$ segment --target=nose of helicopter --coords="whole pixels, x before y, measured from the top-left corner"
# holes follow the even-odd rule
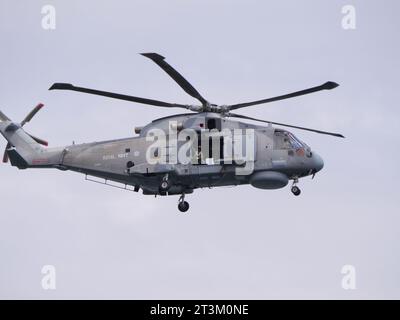
[[[320,157],[317,153],[313,152],[312,158],[313,162],[313,170],[314,168],[315,172],[319,172],[324,166],[324,162],[321,156]]]

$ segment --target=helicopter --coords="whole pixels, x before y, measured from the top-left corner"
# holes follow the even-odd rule
[[[9,162],[18,169],[37,168],[54,168],[65,171],[69,170],[84,174],[87,180],[136,192],[142,190],[142,194],[156,196],[179,195],[178,210],[185,213],[189,208],[189,204],[185,199],[185,195],[193,193],[194,189],[244,185],[248,184],[261,189],[278,189],[286,186],[292,180],[291,191],[295,196],[300,196],[299,179],[308,176],[314,177],[324,166],[323,158],[292,133],[279,127],[287,127],[342,138],[342,134],[255,118],[231,112],[238,109],[296,97],[338,87],[337,83],[330,81],[318,86],[275,97],[237,104],[221,105],[210,103],[174,68],[158,53],[141,53],[155,63],[173,79],[185,92],[201,103],[190,105],[173,103],[81,87],[66,83],[54,83],[48,90],[68,90],[134,102],[157,107],[186,109],[188,112],[157,119],[144,126],[134,128],[136,136],[120,139],[47,148],[48,142],[26,132],[23,128],[44,105],[39,103],[20,123],[11,120],[0,110],[0,132],[7,141],[3,159],[4,163]],[[258,125],[248,123],[247,120],[268,124]]]

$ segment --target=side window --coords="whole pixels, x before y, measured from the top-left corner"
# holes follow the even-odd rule
[[[275,149],[281,149],[279,150],[285,149],[283,150],[291,149],[291,143],[289,137],[283,132],[278,132],[275,132]]]
[[[291,142],[289,138],[286,134],[284,134],[283,141],[284,142],[283,145],[283,149],[291,149],[292,147]]]

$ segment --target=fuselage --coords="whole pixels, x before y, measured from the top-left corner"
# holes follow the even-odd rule
[[[250,184],[261,189],[275,189],[285,187],[291,179],[296,181],[302,177],[314,174],[323,168],[323,159],[290,132],[269,126],[260,126],[227,119],[219,114],[211,113],[198,113],[177,115],[159,119],[137,130],[138,136],[124,139],[80,144],[54,148],[44,148],[22,129],[21,125],[12,121],[2,114],[0,120],[0,131],[9,143],[7,150],[12,165],[21,169],[32,168],[56,168],[62,170],[70,170],[135,187],[136,192],[141,188],[144,194],[179,194],[190,193],[197,188]],[[168,193],[160,191],[161,181],[168,181]]]
[[[276,128],[259,126],[225,119],[215,114],[201,113],[180,115],[159,119],[140,129],[139,136],[130,138],[68,146],[64,151],[59,164],[59,168],[71,170],[135,186],[139,186],[145,194],[157,194],[160,181],[167,173],[174,182],[168,194],[188,193],[197,188],[247,184],[251,183],[255,186],[267,189],[279,188],[287,184],[288,180],[295,179],[314,174],[323,168],[323,160],[304,143],[299,140],[290,132]],[[192,130],[200,136],[201,132],[214,130],[214,137],[218,138],[219,149],[213,157],[211,149],[204,155],[204,144],[201,156],[194,161],[187,163],[181,163],[178,156],[179,150],[188,140],[177,138],[177,145],[172,148],[169,144],[171,137],[182,132],[187,129]],[[242,130],[244,136],[251,129],[254,133],[254,139],[252,149],[254,153],[250,166],[244,160],[240,162],[223,154],[224,142],[217,134],[225,130],[230,132]],[[152,130],[159,130],[164,133],[165,144],[160,139],[156,145],[151,137]],[[202,146],[199,142],[187,152],[192,159],[194,153]],[[256,177],[259,172],[272,172],[276,175],[260,175]],[[211,146],[216,145],[211,141],[213,137],[208,137]],[[153,157],[149,162],[149,153]],[[265,179],[272,181],[264,183]]]

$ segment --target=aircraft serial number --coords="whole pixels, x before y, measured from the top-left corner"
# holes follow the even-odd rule
[[[108,154],[110,155],[103,155],[102,159],[105,160],[112,160],[116,158],[116,156],[112,154]],[[128,157],[128,153],[121,153],[123,154],[119,154],[118,153],[117,158],[126,158]]]
[[[110,160],[115,159],[115,156],[113,155],[103,155],[103,160]]]

